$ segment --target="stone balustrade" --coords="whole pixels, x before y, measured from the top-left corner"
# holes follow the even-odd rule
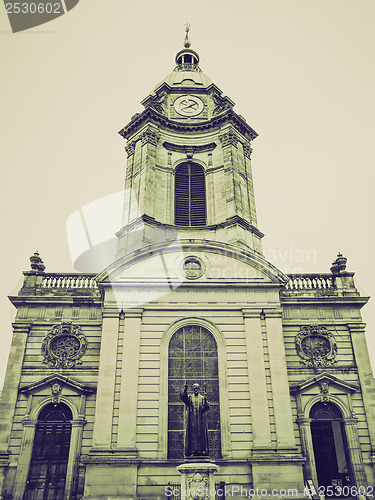
[[[286,284],[285,289],[286,291],[301,290],[330,290],[334,291],[336,288],[335,277],[331,274],[302,274],[298,275],[289,275],[290,281]]]
[[[85,274],[85,275],[78,273],[75,274],[71,273],[52,273],[44,276],[42,284],[42,288],[49,288],[72,289],[97,289],[97,284],[95,280],[95,274]]]

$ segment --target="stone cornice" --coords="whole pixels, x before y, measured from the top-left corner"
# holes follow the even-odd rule
[[[40,380],[24,386],[20,387],[19,392],[29,394],[27,393],[36,392],[40,390],[46,386],[50,386],[54,383],[59,382],[64,385],[68,387],[78,393],[83,394],[90,394],[96,392],[96,387],[79,382],[70,377],[64,376],[59,373],[54,373]]]
[[[81,457],[81,461],[85,464],[126,465],[138,465],[142,462],[138,459],[136,450],[131,449],[127,450],[117,450],[114,448],[108,449],[101,449],[91,449],[89,454]]]
[[[129,224],[121,228],[116,234],[117,238],[128,231],[133,229],[143,221],[150,224],[172,230],[177,231],[189,230],[200,231],[215,230],[221,228],[229,227],[233,225],[237,224],[254,234],[260,238],[262,238],[264,235],[259,229],[252,225],[244,219],[238,216],[234,216],[218,224],[213,225],[195,226],[184,226],[167,224],[156,221],[155,219],[145,214],[140,217],[134,220]]]
[[[235,104],[228,96],[224,96],[222,91],[216,84],[212,83],[208,87],[201,86],[203,87],[193,87],[186,85],[179,85],[176,87],[171,87],[167,82],[163,81],[144,99],[140,103],[146,107],[151,102],[163,92],[163,91],[170,95],[181,94],[185,93],[195,95],[203,94],[208,95],[214,94],[218,95],[221,99],[233,107]]]
[[[83,293],[78,288],[75,295],[53,295],[53,288],[49,288],[45,295],[29,296],[25,295],[19,296],[7,296],[10,301],[16,308],[29,305],[44,305],[48,306],[73,305],[82,307],[85,306],[94,306],[102,304],[100,295],[93,296],[80,294]],[[22,322],[17,319],[17,324],[22,324]],[[51,295],[47,295],[48,292]]]
[[[147,120],[157,125],[161,125],[170,130],[182,133],[201,132],[215,128],[219,128],[224,123],[230,121],[238,129],[241,134],[249,140],[253,140],[258,136],[257,132],[250,127],[244,120],[231,109],[229,109],[219,115],[214,117],[210,120],[192,123],[174,121],[169,119],[152,108],[146,108],[142,113],[135,115],[134,119],[127,125],[119,131],[119,134],[126,139],[129,139]]]
[[[160,137],[160,135],[158,132],[151,129],[146,129],[140,138],[142,143],[142,146],[149,143],[154,146],[157,146],[158,141]]]
[[[219,138],[221,142],[223,147],[232,146],[233,146],[237,147],[238,141],[239,143],[239,139],[237,136],[232,130],[229,130],[224,133],[225,134],[219,135]]]
[[[168,142],[164,142],[163,144],[164,148],[170,151],[183,153],[190,154],[198,153],[207,152],[213,151],[214,150],[217,144],[212,142],[204,145],[181,145],[175,144]]]
[[[310,377],[309,379],[302,381],[294,382],[290,382],[290,392],[302,392],[312,386],[318,385],[323,382],[327,382],[329,384],[335,384],[343,389],[347,392],[356,392],[359,387],[357,384],[350,383],[344,380],[338,378],[327,372],[323,372],[318,375],[314,377]]]
[[[284,305],[296,305],[300,306],[305,305],[317,305],[321,303],[325,305],[333,304],[337,304],[341,303],[346,305],[350,304],[359,308],[361,308],[369,301],[369,297],[352,296],[332,295],[314,295],[306,296],[308,295],[300,296],[296,294],[294,297],[291,291],[289,296],[284,296],[282,291],[280,298],[280,302]],[[336,317],[335,322],[343,321]],[[284,318],[285,321],[292,321],[287,318]],[[348,322],[346,319],[344,322]]]

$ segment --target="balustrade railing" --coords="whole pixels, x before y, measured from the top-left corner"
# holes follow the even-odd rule
[[[88,274],[84,275],[76,273],[78,274],[50,274],[45,276],[42,284],[42,288],[49,288],[72,289],[96,289],[97,285],[94,278],[96,274]]]
[[[330,274],[303,274],[299,275],[289,275],[290,281],[285,285],[285,291],[302,290],[335,290],[336,288],[334,277]]]
[[[41,288],[77,289],[97,289],[97,284],[95,278],[95,274],[74,274],[70,273],[64,274],[52,274],[54,273],[44,276]],[[290,280],[287,283],[285,287],[285,291],[322,290],[335,290],[336,288],[334,277],[330,274],[302,274],[300,275],[289,275]]]

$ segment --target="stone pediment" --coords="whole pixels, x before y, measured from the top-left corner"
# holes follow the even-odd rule
[[[217,285],[230,283],[252,285],[284,286],[288,279],[285,275],[256,252],[250,250],[246,250],[234,245],[202,240],[179,240],[147,246],[129,253],[115,262],[96,277],[97,282],[103,285],[107,283],[119,285],[123,283],[158,285],[168,283],[174,288],[183,284],[196,283]]]
[[[318,387],[320,391],[322,387],[335,387],[341,391],[341,392],[350,393],[356,392],[359,388],[358,385],[347,382],[336,377],[326,372],[324,372],[315,377],[312,377],[302,382],[297,382],[290,384],[290,392],[296,392],[301,394],[310,392],[312,390],[316,390]]]
[[[90,394],[96,392],[96,388],[82,383],[75,380],[69,377],[64,376],[60,374],[53,374],[30,384],[25,385],[19,388],[19,392],[27,394],[41,394],[47,391],[50,393],[52,387],[56,384],[69,390],[75,394]]]

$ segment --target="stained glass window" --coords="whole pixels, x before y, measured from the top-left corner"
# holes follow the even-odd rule
[[[168,356],[168,458],[184,458],[184,430],[186,426],[186,415],[185,406],[179,396],[186,383],[189,387],[187,392],[191,392],[193,383],[199,383],[202,395],[205,391],[211,409],[206,414],[208,428],[210,458],[221,458],[220,425],[219,385],[218,372],[218,361],[216,341],[211,333],[205,328],[194,325],[179,328],[170,340]]]

